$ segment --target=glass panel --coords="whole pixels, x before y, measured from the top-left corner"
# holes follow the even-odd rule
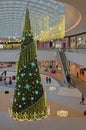
[[[31,22],[32,29],[34,34],[34,37],[35,39],[38,38],[42,39],[44,37],[42,33],[41,35],[41,31],[46,32],[44,33],[48,34],[48,32],[53,35],[51,37],[55,39],[57,37],[61,37],[60,35],[64,36],[64,32],[62,35],[61,32],[62,27],[64,31],[65,31],[63,26],[64,25],[65,27],[64,20],[64,16],[65,12],[66,4],[61,3],[54,0],[28,0],[30,1],[26,0],[0,0],[0,36],[4,37],[13,36],[14,38],[15,34],[15,30],[18,30],[18,32],[17,36],[20,37],[22,36],[22,30],[24,23],[23,24],[24,19],[25,11],[27,7],[29,10]],[[56,32],[60,33],[56,36],[54,36],[54,33],[58,33]],[[54,31],[50,31],[51,28]],[[49,39],[50,38],[46,39],[49,40]],[[58,27],[60,28],[59,30]],[[62,26],[60,27],[58,26]],[[8,34],[7,32],[8,30]],[[63,25],[62,24],[63,22]],[[57,29],[57,32],[56,30]],[[48,35],[47,36],[48,38]]]

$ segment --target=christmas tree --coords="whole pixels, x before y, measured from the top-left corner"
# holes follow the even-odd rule
[[[25,21],[25,25],[24,26],[22,40],[20,56],[19,61],[17,73],[17,77],[16,86],[14,94],[12,109],[12,111],[11,116],[16,119],[19,120],[29,120],[38,119],[43,117],[46,116],[47,113],[46,104],[45,96],[39,72],[39,70],[37,62],[36,49],[37,51],[36,45],[33,39],[33,35],[31,30],[31,26],[30,22],[29,13],[28,9],[26,9]]]

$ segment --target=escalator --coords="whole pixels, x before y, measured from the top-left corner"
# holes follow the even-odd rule
[[[64,79],[64,83],[69,87],[72,87],[70,86],[75,87],[75,85],[72,80],[69,69],[68,62],[66,56],[64,52],[65,51],[61,49],[60,51],[59,49],[59,56],[61,64],[63,75]]]

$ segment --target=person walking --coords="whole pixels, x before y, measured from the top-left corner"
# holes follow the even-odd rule
[[[48,79],[49,80],[47,75],[46,78],[46,83],[48,83]]]
[[[48,81],[49,79],[49,83],[51,83],[51,78],[49,77]]]
[[[84,93],[82,93],[80,104],[84,105],[85,97]]]
[[[69,74],[67,72],[66,76],[68,84],[72,83],[71,82],[71,79]]]
[[[8,85],[7,81],[6,80],[6,76],[4,79],[4,84],[7,85]]]
[[[4,74],[6,77],[7,72],[5,69]]]
[[[79,73],[77,71],[77,79],[79,77]]]
[[[12,80],[10,76],[9,79],[9,85],[12,85]]]

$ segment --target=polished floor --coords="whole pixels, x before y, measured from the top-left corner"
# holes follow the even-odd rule
[[[85,100],[85,105],[80,105],[81,95],[81,93],[83,89],[86,90],[86,83],[83,81],[74,77],[74,79],[76,83],[76,88],[69,88],[66,86],[59,80],[58,75],[59,74],[54,74],[56,75],[52,75],[51,84],[47,84],[45,80],[45,75],[41,75],[42,79],[42,81],[45,87],[43,88],[46,90],[46,94],[48,107],[50,107],[50,115],[45,119],[40,120],[36,121],[26,121],[22,122],[16,121],[11,118],[10,117],[8,111],[8,107],[11,107],[13,95],[13,92],[15,88],[15,82],[14,80],[12,85],[5,85],[4,82],[0,82],[0,130],[86,130],[86,116],[83,115],[83,113],[86,109],[86,102]],[[61,117],[57,116],[57,111],[61,111],[62,110],[68,111],[68,116],[66,117]],[[10,76],[14,75],[17,73],[12,69],[11,71],[7,69],[7,75]],[[6,91],[9,90],[9,94],[5,94],[4,91]],[[50,90],[51,87],[53,87],[57,90]],[[55,76],[55,80],[54,78]]]

